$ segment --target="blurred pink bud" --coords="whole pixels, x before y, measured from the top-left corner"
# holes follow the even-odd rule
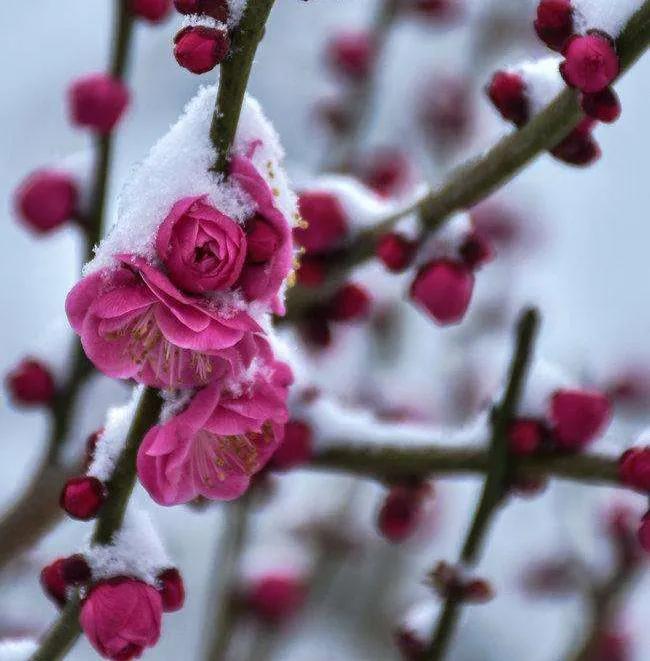
[[[42,569],[40,575],[40,583],[46,595],[56,604],[61,608],[67,603],[67,584],[63,576],[62,570],[66,558],[59,558]]]
[[[378,514],[377,525],[379,533],[389,541],[395,543],[403,542],[414,534],[418,529],[422,521],[425,499],[432,496],[432,491],[428,485],[424,484],[400,485],[392,487],[386,496]]]
[[[131,10],[135,16],[142,18],[152,23],[158,23],[167,17],[171,9],[171,0],[132,0],[131,5]]]
[[[565,450],[578,451],[583,449],[602,433],[609,422],[611,415],[611,407],[608,398],[600,392],[567,389],[557,391],[552,397],[549,415],[553,427],[552,431],[554,440],[559,447]]]
[[[650,493],[650,447],[636,447],[626,450],[621,456],[619,460],[619,476],[621,483],[643,493]]]
[[[395,273],[403,271],[411,262],[416,250],[417,244],[398,232],[390,232],[381,236],[377,243],[376,252],[378,257],[383,263],[388,270]]]
[[[439,259],[428,263],[420,269],[410,288],[410,296],[417,304],[430,314],[433,319],[439,324],[446,325],[460,322],[464,316],[470,303],[474,285],[474,276],[471,270],[463,263],[448,259]]]
[[[162,601],[162,607],[164,612],[174,612],[179,610],[183,607],[185,599],[185,591],[183,578],[177,568],[169,568],[160,573],[157,578],[159,585],[159,591]]]
[[[605,123],[613,123],[620,117],[621,111],[621,107],[619,99],[616,93],[610,87],[603,90],[592,94],[583,94],[581,100],[581,106],[586,115],[592,118]]]
[[[25,406],[37,406],[50,404],[55,396],[55,384],[51,373],[47,366],[38,360],[27,358],[21,361],[6,377],[7,388],[14,403]]]
[[[489,98],[502,117],[520,127],[527,123],[530,111],[523,78],[519,74],[512,72],[498,71],[493,76],[487,90]]]
[[[85,75],[74,81],[68,91],[68,96],[71,120],[74,125],[87,128],[99,134],[109,134],[121,118],[129,103],[129,91],[122,81],[103,73]]]
[[[15,203],[16,209],[23,223],[30,229],[39,234],[45,234],[55,229],[73,217],[78,199],[78,191],[74,180],[68,173],[47,169],[40,169],[29,175],[20,185],[15,194]]]
[[[289,470],[307,463],[311,458],[313,454],[313,433],[310,425],[301,420],[292,419],[287,422],[285,426],[284,437],[282,442],[272,457],[270,464],[272,469],[279,470]]]
[[[599,145],[593,137],[591,133],[593,120],[590,118],[586,118],[579,125],[568,134],[556,147],[551,150],[551,154],[556,158],[568,164],[578,166],[588,166],[595,162],[600,158],[601,152]]]
[[[494,259],[494,250],[488,239],[481,233],[474,231],[467,235],[459,249],[460,255],[467,266],[473,270],[476,270]]]
[[[420,103],[419,120],[423,128],[432,139],[441,146],[445,147],[461,140],[468,134],[472,126],[474,118],[474,110],[472,104],[471,89],[466,79],[456,76],[443,76],[435,79],[426,87],[426,91]]]
[[[195,74],[202,74],[211,70],[227,57],[230,47],[230,41],[227,31],[221,27],[215,28],[198,25],[196,26],[187,26],[177,33],[174,39],[174,55],[179,65]]]
[[[323,257],[306,255],[301,258],[300,266],[297,272],[297,281],[301,286],[308,287],[317,287],[324,283],[327,275],[327,268],[326,261]]]
[[[509,447],[511,452],[516,455],[523,456],[533,454],[540,448],[545,436],[545,432],[544,425],[538,420],[527,418],[521,418],[512,422],[509,427],[507,434]]]
[[[334,194],[323,191],[306,191],[299,194],[299,213],[308,224],[307,228],[295,228],[293,232],[296,242],[308,252],[313,253],[325,252],[339,246],[347,235],[348,229],[348,219],[340,203]]]
[[[278,625],[290,619],[299,611],[303,604],[306,596],[306,587],[302,578],[290,573],[270,573],[253,580],[246,592],[246,605],[255,616],[269,624]]]
[[[586,35],[572,37],[566,45],[564,51],[565,60],[560,64],[560,71],[567,85],[577,88],[583,92],[591,94],[602,91],[612,83],[619,74],[620,64],[613,41],[609,36],[595,32],[591,32]]]
[[[89,520],[96,517],[106,498],[106,490],[104,484],[95,477],[85,476],[80,477],[70,478],[63,487],[60,497],[60,506],[73,518],[81,520]]]
[[[101,656],[116,661],[125,661],[141,656],[145,648],[154,646],[159,639],[161,627],[162,603],[160,594],[151,586],[136,579],[124,577],[116,577],[96,584],[89,592],[82,604],[79,622],[85,634],[93,646]]]
[[[541,0],[537,9],[537,15],[534,25],[537,34],[542,41],[550,48],[556,51],[561,52],[569,38],[573,35],[574,26],[573,23],[573,9],[570,0]]]
[[[327,59],[330,67],[336,73],[355,82],[360,82],[370,74],[375,58],[375,50],[370,35],[365,32],[343,32],[330,39],[327,48]]]
[[[68,585],[80,585],[86,583],[91,579],[92,575],[91,569],[83,555],[76,554],[64,559],[61,570],[63,578]]]
[[[402,150],[391,148],[381,148],[366,156],[365,161],[359,165],[359,176],[363,183],[379,195],[386,198],[404,193],[412,179],[412,169],[409,159]]]
[[[357,321],[368,317],[371,308],[372,298],[366,288],[360,285],[353,283],[346,283],[336,291],[328,305],[328,318],[333,321],[340,322],[346,322]]]

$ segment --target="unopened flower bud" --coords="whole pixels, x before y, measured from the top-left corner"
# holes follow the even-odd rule
[[[339,246],[348,233],[348,221],[345,211],[334,194],[324,191],[304,191],[299,196],[299,208],[300,214],[308,226],[293,229],[295,241],[309,253],[316,253],[325,252]]]
[[[88,128],[93,131],[100,134],[109,134],[121,118],[129,103],[129,91],[122,81],[103,73],[87,75],[78,79],[71,84],[68,93],[71,120],[74,125]]]
[[[162,600],[163,612],[174,612],[179,610],[183,607],[185,599],[185,591],[183,578],[177,568],[169,568],[160,573],[157,578],[159,585],[159,590]]]
[[[539,449],[544,439],[545,431],[543,424],[538,420],[527,418],[520,418],[512,422],[509,427],[507,434],[510,451],[514,454],[522,456],[533,454]]]
[[[607,425],[611,416],[611,409],[609,401],[602,393],[590,391],[565,389],[557,391],[552,397],[550,415],[553,426],[552,433],[555,441],[559,447],[566,450],[579,451],[594,440],[604,429]]]
[[[357,284],[351,283],[347,283],[340,288],[334,295],[331,300],[328,307],[328,318],[333,321],[342,322],[346,322],[357,321],[365,318],[369,315],[372,301],[372,298],[367,290],[363,287]]]
[[[376,253],[378,257],[389,271],[397,273],[404,270],[411,262],[416,250],[417,244],[398,232],[389,232],[380,237],[377,243],[376,249]]]
[[[83,555],[76,554],[64,559],[62,565],[61,572],[66,584],[75,586],[84,584],[91,580],[92,574],[91,568]]]
[[[165,19],[168,15],[171,9],[171,0],[131,0],[131,11],[136,16],[152,23],[157,23]]]
[[[60,607],[66,606],[67,598],[67,585],[62,573],[62,570],[65,559],[59,558],[42,569],[40,575],[40,583],[46,595],[55,603]]]
[[[561,52],[569,38],[573,35],[574,28],[573,21],[573,9],[570,0],[541,0],[537,9],[537,15],[534,25],[537,34],[542,41],[550,48],[556,51]]]
[[[589,94],[599,92],[605,89],[615,80],[619,73],[620,65],[613,41],[607,36],[597,32],[591,32],[585,35],[575,36],[569,40],[564,50],[565,59],[560,66],[560,71],[567,84]]]
[[[644,493],[650,493],[650,447],[637,447],[626,450],[621,456],[619,460],[619,478],[621,483],[632,488]]]
[[[304,602],[306,594],[305,584],[301,578],[290,573],[270,573],[253,580],[247,590],[245,602],[252,613],[262,620],[270,624],[277,625],[287,621],[296,614]]]
[[[360,82],[369,75],[375,60],[375,50],[370,35],[365,32],[344,32],[333,37],[328,44],[327,55],[328,63],[334,72],[355,82]]]
[[[98,513],[106,498],[106,490],[104,484],[95,477],[85,476],[70,478],[66,483],[60,495],[60,506],[73,518],[81,520],[89,520],[95,517]]]
[[[195,74],[202,74],[211,70],[218,64],[226,58],[230,48],[230,40],[226,30],[219,27],[197,26],[188,26],[179,31],[174,39],[174,55],[179,65]]]
[[[583,94],[581,100],[581,106],[586,115],[589,117],[605,123],[613,123],[620,117],[621,111],[621,107],[619,99],[616,93],[610,88],[606,88],[599,92],[591,94]]]
[[[8,390],[14,403],[23,406],[40,406],[50,404],[55,396],[55,385],[53,377],[48,367],[38,360],[27,358],[21,361],[6,377],[6,382]]]
[[[498,71],[493,76],[487,90],[488,96],[503,118],[520,127],[527,123],[530,111],[523,78],[518,73],[502,71]]]

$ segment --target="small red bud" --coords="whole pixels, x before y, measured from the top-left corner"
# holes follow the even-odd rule
[[[171,0],[132,0],[131,5],[131,10],[134,15],[152,23],[158,23],[167,17],[171,9]]]
[[[249,263],[256,264],[263,264],[269,261],[276,251],[279,244],[279,238],[277,233],[268,222],[258,215],[248,221],[246,230],[247,246],[247,254],[246,258]]]
[[[35,359],[25,358],[5,377],[8,390],[14,403],[23,406],[38,406],[50,404],[55,397],[55,384],[51,373],[47,366]]]
[[[47,169],[41,169],[30,174],[21,184],[15,193],[15,203],[16,209],[21,219],[26,226],[38,234],[45,234],[57,228],[71,218],[74,214],[78,199],[78,191],[74,180],[68,173]]]
[[[306,463],[311,459],[313,452],[313,434],[310,425],[303,421],[299,420],[289,420],[285,426],[283,441],[273,455],[270,463],[272,468],[278,470],[288,470]]]
[[[494,598],[494,591],[490,583],[483,579],[470,579],[463,587],[463,599],[470,603],[479,604],[486,603]]]
[[[64,558],[59,558],[42,569],[40,575],[40,583],[46,595],[55,603],[60,607],[66,606],[67,598],[67,585],[63,575],[62,570],[65,560]]]
[[[348,219],[340,203],[334,194],[322,191],[305,191],[300,194],[298,203],[300,215],[309,225],[304,228],[295,228],[293,232],[296,242],[303,247],[310,253],[317,253],[330,250],[338,246],[348,234]]]
[[[460,322],[466,313],[473,292],[474,278],[472,272],[465,264],[448,259],[440,259],[430,262],[420,269],[410,288],[410,296],[417,304],[430,314],[435,321],[442,325],[446,325]]]
[[[459,77],[445,76],[434,79],[426,90],[420,103],[419,120],[422,127],[426,132],[441,148],[454,147],[469,133],[474,121],[474,111],[471,94],[471,88],[467,79]]]
[[[360,82],[369,75],[375,60],[375,51],[370,34],[363,32],[345,32],[335,36],[330,40],[327,50],[327,60],[332,70],[336,73],[355,82]]]
[[[65,584],[77,586],[89,582],[92,576],[92,571],[84,556],[80,554],[75,554],[63,560],[61,571]]]
[[[518,73],[498,71],[493,76],[487,90],[488,95],[491,101],[503,118],[512,122],[517,126],[521,127],[528,122],[530,110],[523,79]]]
[[[103,73],[98,73],[85,76],[74,81],[68,91],[68,97],[71,120],[74,125],[87,128],[100,134],[109,134],[121,118],[129,103],[129,91],[122,81]]]
[[[411,262],[416,250],[417,244],[398,232],[389,232],[380,237],[377,243],[376,250],[376,254],[388,270],[395,273],[403,271]]]
[[[514,454],[522,456],[533,454],[539,449],[545,436],[545,432],[543,424],[535,419],[522,418],[512,422],[509,427],[507,434],[510,451]]]
[[[611,409],[609,401],[606,396],[598,392],[565,389],[557,391],[552,397],[550,413],[550,418],[553,424],[553,437],[559,447],[566,450],[579,451],[594,440],[604,429],[607,425],[611,416]]]
[[[178,569],[174,568],[170,568],[165,570],[158,575],[158,581],[160,585],[159,590],[162,600],[164,612],[174,612],[179,610],[183,607],[185,599],[185,591],[183,579]]]
[[[587,166],[593,163],[599,159],[601,154],[600,148],[598,144],[591,134],[591,118],[587,118],[583,122],[570,133],[564,140],[551,150],[551,154],[556,158],[568,164],[576,166]]]
[[[573,23],[573,9],[570,0],[541,0],[537,9],[537,17],[534,23],[535,30],[540,39],[550,48],[556,51],[561,52],[569,38],[573,35],[574,26]]]
[[[620,117],[621,111],[621,107],[619,99],[616,93],[610,88],[606,88],[600,92],[589,94],[583,94],[581,100],[581,106],[586,115],[592,118],[605,123],[613,123]]]
[[[398,149],[384,148],[376,151],[367,158],[360,168],[360,178],[366,186],[382,197],[387,198],[403,193],[408,186],[412,170],[410,162],[405,154]]]
[[[184,15],[196,14],[209,16],[220,22],[224,23],[227,21],[229,12],[227,0],[174,0],[174,6],[178,12]]]
[[[333,321],[340,322],[346,322],[357,321],[365,318],[369,315],[372,301],[371,296],[365,288],[359,285],[352,283],[347,283],[340,288],[334,295],[331,300],[328,307],[328,318]]]
[[[429,494],[427,487],[423,489],[423,485],[399,485],[391,488],[385,498],[378,515],[377,524],[380,534],[389,541],[395,543],[403,542],[415,533],[422,519],[424,498]]]
[[[473,270],[476,270],[490,261],[494,258],[494,251],[492,246],[485,236],[478,232],[473,231],[464,240],[459,250],[460,255],[467,266]]]
[[[619,478],[622,484],[626,485],[643,493],[650,493],[650,446],[631,448],[624,452],[619,459]]]
[[[560,71],[567,85],[577,88],[581,91],[589,94],[599,92],[606,88],[615,80],[619,73],[620,65],[613,41],[607,36],[596,32],[592,32],[586,35],[571,37],[564,50],[565,59],[560,66]]]
[[[253,614],[265,622],[276,625],[288,620],[296,614],[304,603],[306,592],[304,583],[299,577],[289,574],[269,574],[254,580],[247,590],[246,599],[246,604]]]
[[[202,74],[211,70],[227,56],[230,46],[230,40],[226,30],[219,27],[215,28],[198,25],[196,26],[187,26],[177,33],[174,39],[174,55],[179,65],[195,74]]]
[[[95,517],[98,513],[106,498],[106,490],[104,484],[95,477],[85,476],[68,479],[60,495],[60,506],[73,518],[81,520],[89,520]]]

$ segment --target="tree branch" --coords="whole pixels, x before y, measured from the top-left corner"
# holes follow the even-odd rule
[[[92,541],[93,545],[109,545],[113,536],[121,527],[128,502],[134,486],[136,477],[136,469],[135,458],[142,439],[147,430],[158,421],[162,404],[162,400],[154,388],[145,388],[136,411],[123,449],[111,478],[107,485],[108,497],[101,510],[95,525]],[[80,604],[79,598],[75,596],[68,603],[61,613],[58,619],[45,635],[38,649],[29,661],[55,661],[62,658],[72,646],[81,633],[79,622]]]
[[[539,323],[537,310],[529,309],[523,313],[518,326],[516,347],[510,369],[507,387],[501,403],[494,410],[492,416],[492,435],[488,452],[488,460],[487,473],[481,497],[461,553],[461,562],[466,565],[476,565],[477,557],[495,511],[506,493],[509,468],[509,453],[507,437],[507,428],[516,414],[523,389],[526,375],[531,359],[535,337]],[[453,591],[446,599],[431,642],[424,656],[425,661],[437,661],[444,657],[459,617],[463,602],[461,595]]]
[[[471,160],[453,172],[446,182],[415,203],[409,212],[419,211],[426,234],[435,231],[455,212],[471,207],[505,184],[527,165],[543,152],[554,147],[573,129],[583,116],[575,90],[567,89],[523,127],[505,137],[484,154]],[[307,289],[297,286],[288,292],[288,318],[293,319],[305,316],[314,304],[326,299],[350,270],[374,256],[377,239],[394,225],[401,215],[391,217],[374,227],[360,233],[337,262],[332,264],[329,280],[319,289]],[[630,20],[617,40],[622,73],[628,70],[650,45],[650,0],[646,1]]]

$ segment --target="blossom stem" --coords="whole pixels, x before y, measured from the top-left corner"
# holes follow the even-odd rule
[[[264,35],[266,23],[275,0],[249,0],[241,20],[231,35],[230,56],[220,65],[220,77],[218,94],[210,130],[210,137],[217,153],[216,159],[211,169],[215,172],[223,175],[227,173],[231,150],[235,137],[244,98],[253,62],[258,46]]]
[[[24,492],[0,518],[0,569],[24,550],[33,544],[54,525],[61,515],[61,510],[57,505],[57,495],[62,483],[79,469],[79,464],[61,466],[61,454],[66,441],[78,397],[85,383],[94,370],[85,355],[79,341],[75,338],[71,352],[71,367],[65,381],[60,387],[51,410],[50,430],[45,455],[39,467]],[[89,212],[82,225],[85,235],[84,262],[92,257],[94,248],[102,235],[107,187],[112,159],[113,133],[95,138],[95,160]],[[113,33],[113,43],[109,70],[113,76],[121,79],[125,77],[132,40],[133,17],[129,9],[129,0],[116,0],[116,9]]]
[[[505,184],[540,154],[558,144],[577,124],[583,116],[579,103],[578,94],[573,90],[567,89],[522,128],[506,136],[484,154],[471,160],[453,172],[445,183],[429,192],[410,210],[419,212],[425,233],[435,232],[454,212],[471,207]],[[376,226],[359,233],[344,254],[331,268],[328,281],[317,289],[304,289],[298,286],[289,291],[287,318],[292,319],[303,317],[317,303],[326,299],[350,270],[373,257],[378,238],[393,226],[401,216],[392,216]],[[628,70],[650,45],[650,0],[646,0],[626,25],[616,42],[622,73]]]
[[[121,528],[127,505],[135,483],[136,471],[135,458],[142,439],[147,430],[157,422],[163,402],[156,389],[146,388],[141,397],[126,439],[125,445],[119,457],[111,479],[107,485],[108,495],[97,520],[91,542],[96,545],[106,545],[111,543],[114,534]],[[68,603],[57,620],[43,638],[38,649],[29,661],[55,661],[64,657],[81,633],[79,622],[80,600],[76,595]]]
[[[493,410],[491,420],[492,433],[487,455],[487,471],[481,496],[463,546],[460,557],[463,564],[471,566],[475,565],[495,511],[503,499],[507,491],[507,483],[510,470],[510,456],[507,439],[507,428],[516,414],[523,389],[528,368],[532,357],[534,341],[539,323],[537,310],[530,308],[523,313],[518,324],[516,347],[511,364],[507,386],[502,401]],[[462,598],[453,591],[446,599],[432,639],[424,657],[425,661],[437,661],[443,658],[450,642],[462,608]]]

